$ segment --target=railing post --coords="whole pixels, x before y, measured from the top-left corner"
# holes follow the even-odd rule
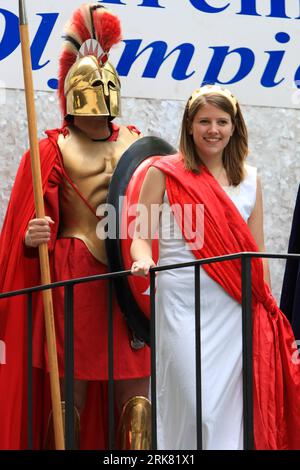
[[[108,281],[108,396],[109,418],[109,450],[114,450],[115,446],[115,426],[114,397],[115,393],[114,392],[114,345],[113,334],[114,336],[113,327],[113,282],[111,278]]]
[[[242,324],[243,358],[243,390],[244,428],[244,450],[253,450],[254,446],[253,417],[253,366],[252,327],[252,304],[251,281],[251,256],[243,253],[241,258],[242,266]]]
[[[157,411],[156,402],[157,404],[156,395],[156,331],[155,292],[155,286],[156,274],[154,270],[150,270],[150,310],[151,314],[150,321],[150,331],[151,353],[151,396],[152,408],[151,415],[152,437],[152,449],[155,450],[157,449]]]
[[[195,303],[195,363],[196,371],[195,369],[196,377],[196,414],[197,436],[197,450],[202,450],[203,445],[202,440],[202,396],[201,373],[201,317],[200,284],[200,264],[194,266],[194,271]]]
[[[27,332],[28,340],[27,353],[28,375],[27,392],[28,390],[28,421],[27,425],[28,435],[28,449],[31,450],[33,449],[33,398],[32,394],[33,388],[33,377],[32,373],[33,363],[33,348],[32,344],[33,338],[33,333],[32,310],[32,293],[30,292],[27,296]]]
[[[64,291],[65,325],[64,331],[65,354],[65,446],[67,450],[74,448],[74,332],[73,309],[74,286],[72,284],[66,286]]]

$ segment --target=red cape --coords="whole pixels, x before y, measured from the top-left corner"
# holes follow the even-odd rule
[[[19,296],[13,298],[0,300],[0,340],[4,342],[6,347],[6,354],[5,363],[0,365],[0,421],[1,425],[0,440],[0,449],[27,449],[27,337],[26,298]],[[24,246],[23,239],[29,221],[35,214],[33,195],[30,156],[28,151],[23,157],[16,177],[0,238],[0,292],[6,292],[40,284],[39,264],[38,257],[24,257]],[[81,436],[81,447],[86,448],[105,448],[107,437],[102,434],[99,428],[106,428],[106,418],[102,413],[100,403],[107,402],[107,390],[100,383],[96,382],[89,388],[86,408],[81,418],[81,426],[85,429],[85,422],[89,423],[89,435],[87,432]],[[44,441],[50,407],[48,376],[43,370],[33,367],[33,392],[34,414],[33,426],[34,436],[34,448],[42,448]],[[43,191],[46,192],[48,179],[59,155],[57,142],[58,134],[65,131],[63,128],[47,132],[48,137],[40,142],[41,167]],[[43,324],[43,310],[34,308],[34,323]],[[43,350],[44,338],[42,329],[38,349]]]
[[[263,267],[261,259],[255,257],[252,261],[253,334],[253,381],[254,413],[254,436],[256,449],[300,449],[300,362],[295,345],[295,341],[290,324],[278,307],[263,279]],[[205,258],[234,253],[259,251],[247,225],[234,204],[207,169],[203,167],[199,175],[186,171],[180,154],[162,158],[152,165],[166,173],[166,186],[170,205],[179,204],[182,212],[184,204],[190,204],[194,209],[197,204],[204,204],[204,231],[205,241],[202,247],[192,250],[196,258]],[[217,282],[235,299],[241,303],[241,261],[234,260],[223,263],[215,263],[203,266],[209,276]],[[174,215],[184,235],[188,232],[183,227],[184,221],[174,210]],[[195,210],[192,215],[192,231],[196,231]]]
[[[21,448],[27,448],[24,439],[26,435],[27,409],[27,337],[25,332],[27,328],[26,309],[26,298],[18,296],[12,299],[6,299],[0,300],[0,339],[5,342],[6,350],[6,364],[0,366],[0,418],[2,430],[0,434],[0,449]],[[29,220],[33,217],[35,211],[34,206],[32,183],[30,156],[28,151],[23,157],[16,177],[0,238],[0,291],[5,292],[39,284],[39,269],[38,258],[25,258],[23,239]],[[51,138],[40,141],[40,149],[41,155],[48,155],[41,162],[43,190],[45,190],[47,182],[57,156],[57,150]]]

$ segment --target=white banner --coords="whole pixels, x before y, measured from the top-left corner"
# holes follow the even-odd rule
[[[186,100],[192,91],[204,83],[219,83],[230,88],[243,104],[291,108],[298,108],[300,103],[300,66],[300,0],[110,0],[98,2],[111,9],[121,18],[124,41],[113,49],[110,59],[117,67],[122,83],[122,95],[128,97]],[[76,0],[27,0],[26,4],[29,23],[35,90],[50,90],[56,88],[57,64],[58,56],[62,41],[63,27],[75,9],[84,2]],[[18,1],[0,0],[0,88],[23,88],[20,42],[18,28]]]

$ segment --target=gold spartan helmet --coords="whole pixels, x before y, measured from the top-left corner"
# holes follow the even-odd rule
[[[66,71],[65,79],[61,84],[61,91],[64,95],[66,110],[67,115],[80,116],[108,116],[112,118],[120,115],[120,81],[116,70],[108,60],[108,55],[111,47],[121,41],[121,27],[118,17],[101,5],[93,3],[85,3],[75,11],[65,30],[65,42],[60,62],[62,78],[65,69]],[[66,69],[71,58],[73,62],[68,72]]]
[[[97,58],[93,55],[88,55],[76,61],[70,69],[65,80],[64,91],[66,99],[66,108],[67,114],[75,116],[109,116],[113,118],[120,115],[120,81],[117,73],[112,64],[107,60],[102,67],[98,62]]]

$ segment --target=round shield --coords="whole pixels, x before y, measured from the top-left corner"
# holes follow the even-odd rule
[[[137,205],[142,184],[147,171],[153,162],[163,156],[176,153],[175,149],[163,139],[156,137],[143,137],[132,144],[123,154],[116,167],[112,177],[108,193],[107,203],[115,208],[116,224],[115,236],[108,235],[106,239],[106,247],[109,271],[113,272],[131,269],[132,262],[130,251],[137,212]],[[149,319],[150,315],[150,294],[149,277],[126,276],[114,280],[116,294],[120,307],[136,337],[149,343],[150,337]],[[156,263],[158,257],[158,240],[154,239],[152,243],[153,258]]]

